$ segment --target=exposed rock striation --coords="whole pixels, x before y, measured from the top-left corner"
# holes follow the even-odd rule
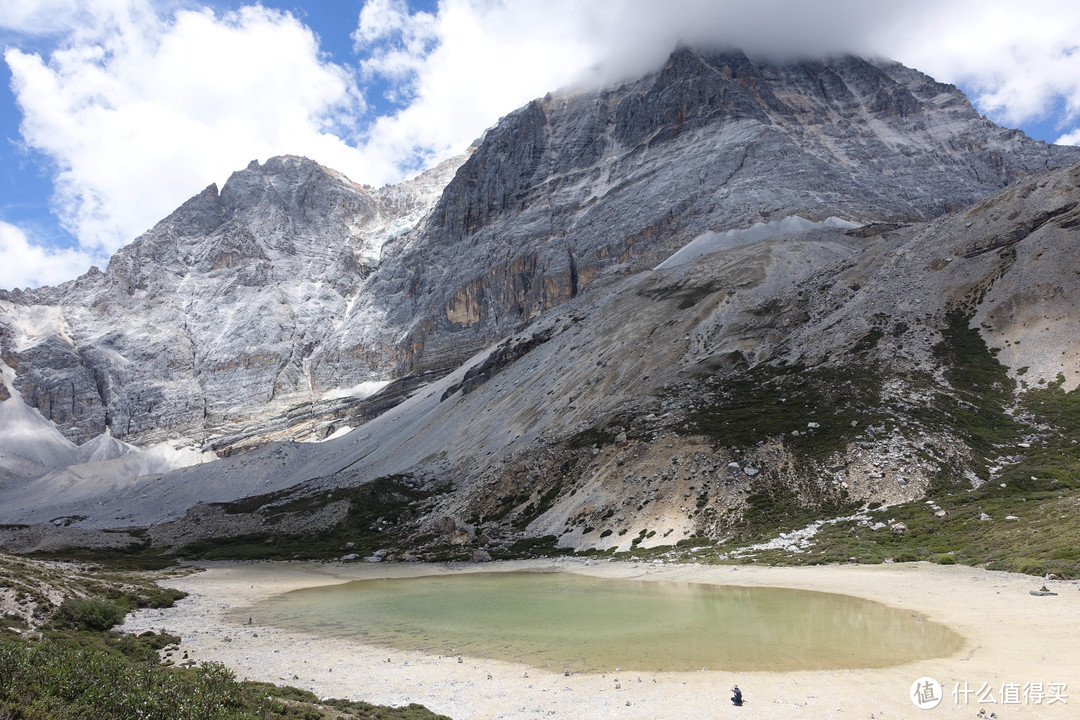
[[[783,65],[752,61],[739,52],[707,54],[681,48],[660,71],[638,81],[595,92],[550,94],[505,117],[449,183],[421,232],[393,252],[399,273],[380,273],[371,279],[369,298],[399,296],[404,302],[390,311],[393,326],[411,329],[400,372],[455,363],[455,351],[478,349],[549,308],[575,296],[609,267],[634,270],[650,267],[703,232],[742,228],[795,215],[818,221],[833,215],[860,222],[926,219],[975,202],[1021,176],[1080,159],[1077,149],[1044,145],[980,117],[960,91],[896,63],[848,57]]]
[[[680,48],[657,73],[600,91],[552,93],[506,116],[472,152],[398,187],[364,188],[310,160],[283,156],[235,173],[220,191],[211,185],[114,257],[108,268],[55,288],[0,293],[0,351],[23,398],[78,442],[105,431],[132,442],[189,442],[229,451],[277,438],[323,435],[366,419],[388,404],[361,404],[362,397],[395,380],[440,377],[479,351],[583,293],[654,265],[698,236],[799,216],[816,222],[834,216],[857,223],[922,221],[981,200],[1016,178],[1080,159],[1080,149],[1046,145],[982,119],[958,90],[896,63],[847,57],[787,64],[751,60],[740,52],[706,53]],[[736,365],[765,355],[753,318],[739,318],[748,327],[718,344]]]
[[[201,443],[223,433],[242,436],[251,423],[269,424],[273,417],[295,408],[318,406],[329,417],[342,402],[324,397],[331,389],[358,396],[372,391],[361,384],[383,379],[387,373],[357,352],[341,363],[338,347],[330,349],[331,362],[319,354],[343,322],[368,276],[379,264],[383,245],[405,232],[424,214],[461,159],[449,162],[405,185],[377,190],[362,187],[311,160],[282,156],[235,173],[220,191],[213,184],[112,258],[105,273],[93,269],[81,278],[55,288],[0,293],[0,349],[15,372],[14,383],[25,399],[61,428],[69,438],[82,442],[110,428],[115,435],[145,443],[168,439]],[[312,414],[292,415],[293,432]]]

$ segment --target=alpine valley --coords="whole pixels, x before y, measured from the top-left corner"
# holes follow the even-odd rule
[[[553,92],[507,115],[463,154],[399,185],[371,189],[305,157],[276,157],[235,172],[222,188],[211,185],[114,256],[108,266],[56,287],[0,292],[0,546],[18,552],[92,546],[200,557],[483,559],[570,552],[710,560],[741,556],[814,562],[926,559],[1078,575],[1080,555],[1061,547],[1078,532],[1080,399],[1080,148],[1041,143],[981,117],[959,90],[894,62],[851,56],[787,63],[680,47],[657,72],[612,88]]]

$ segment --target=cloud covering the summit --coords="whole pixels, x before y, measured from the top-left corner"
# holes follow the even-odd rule
[[[461,151],[500,117],[532,99],[560,87],[602,85],[656,70],[677,45],[740,47],[751,55],[798,57],[848,52],[889,57],[969,90],[978,108],[1003,124],[1052,122],[1062,142],[1080,141],[1080,5],[1031,0],[1022,7],[1000,0],[929,2],[759,0],[755,2],[618,0],[446,0],[420,7],[398,0],[368,0],[348,27],[321,25],[303,12],[304,1],[261,5],[167,0],[8,0],[0,28],[19,126],[18,144],[52,180],[51,213],[74,240],[68,248],[50,248],[28,228],[6,227],[0,261],[18,247],[26,271],[1,278],[9,286],[51,281],[56,273],[32,265],[60,257],[104,263],[108,256],[211,182],[223,183],[231,171],[278,154],[305,154],[363,183],[394,182]],[[348,51],[329,56],[324,48],[334,39]]]

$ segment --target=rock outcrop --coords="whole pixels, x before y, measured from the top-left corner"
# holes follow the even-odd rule
[[[728,248],[671,267],[626,275],[542,314],[531,324],[344,436],[320,444],[276,443],[229,458],[111,487],[59,496],[46,480],[0,491],[0,523],[38,523],[66,517],[74,529],[122,527],[173,521],[176,538],[207,531],[199,504],[287,490],[304,499],[295,506],[320,509],[319,499],[378,478],[402,478],[432,494],[418,523],[398,529],[401,544],[413,536],[443,537],[467,554],[482,546],[503,549],[520,535],[557,536],[559,545],[576,548],[669,544],[692,535],[722,537],[762,503],[784,503],[828,514],[841,507],[917,499],[941,476],[973,486],[990,480],[989,454],[1014,452],[978,444],[973,418],[984,418],[999,431],[1009,422],[1036,434],[1038,425],[1005,413],[1015,399],[1009,384],[1041,386],[1058,380],[1068,389],[1080,381],[1079,327],[1072,255],[1080,216],[1080,164],[1025,178],[971,208],[925,222],[856,230],[823,225]],[[989,252],[969,252],[1020,228],[1023,238]]]
[[[1080,149],[1046,145],[982,119],[958,90],[896,63],[847,57],[787,64],[751,60],[737,51],[709,54],[681,48],[655,74],[596,92],[559,92],[531,102],[490,129],[474,151],[399,187],[363,188],[311,160],[278,157],[235,173],[220,191],[211,185],[114,257],[107,267],[55,288],[0,293],[0,350],[24,399],[79,443],[105,431],[126,441],[196,443],[226,453],[273,439],[323,435],[366,419],[393,403],[364,404],[363,398],[389,382],[399,391],[445,374],[479,351],[572,300],[657,264],[696,237],[799,216],[813,222],[836,216],[854,224],[919,222],[980,201],[1017,178],[1080,159]],[[726,309],[714,322],[725,327],[733,317],[743,330],[707,347],[737,365],[767,356],[761,321]],[[1022,240],[1014,234],[987,238],[971,252],[991,251]],[[832,241],[821,246],[824,259],[851,249]],[[801,317],[795,307],[787,321],[793,330]],[[749,279],[763,272],[740,266]],[[699,296],[714,286],[702,279]]]
[[[455,175],[420,231],[392,251],[397,273],[381,272],[371,278],[365,298],[396,297],[404,301],[390,310],[391,326],[410,329],[399,360],[399,373],[457,364],[462,349],[476,351],[544,311],[574,297],[599,277],[651,267],[699,235],[797,216],[815,220],[836,216],[857,222],[918,221],[976,202],[1021,176],[1080,160],[1080,151],[1038,143],[980,117],[960,91],[901,65],[849,57],[784,65],[752,61],[740,53],[705,54],[682,48],[656,73],[638,81],[592,93],[559,93],[534,101],[501,121]]]
[[[143,443],[165,440],[204,443],[224,434],[241,438],[259,431],[251,427],[272,425],[275,415],[292,414],[289,424],[295,434],[313,416],[333,418],[344,398],[367,394],[394,378],[362,349],[324,346],[347,317],[367,277],[379,265],[383,246],[410,229],[425,213],[460,160],[451,161],[405,185],[377,190],[358,186],[337,173],[306,159],[282,156],[235,173],[220,191],[212,185],[113,257],[105,273],[95,269],[78,279],[55,288],[0,293],[0,351],[15,371],[14,385],[70,438],[81,443],[110,428],[114,435]]]

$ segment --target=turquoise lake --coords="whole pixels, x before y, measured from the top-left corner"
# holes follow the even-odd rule
[[[617,668],[636,671],[757,670],[787,671],[886,667],[957,652],[962,639],[949,628],[906,610],[848,596],[801,590],[611,579],[556,572],[487,572],[366,580],[289,592],[237,611],[237,616],[253,616],[259,624],[398,649],[510,661],[555,671],[606,672]]]

